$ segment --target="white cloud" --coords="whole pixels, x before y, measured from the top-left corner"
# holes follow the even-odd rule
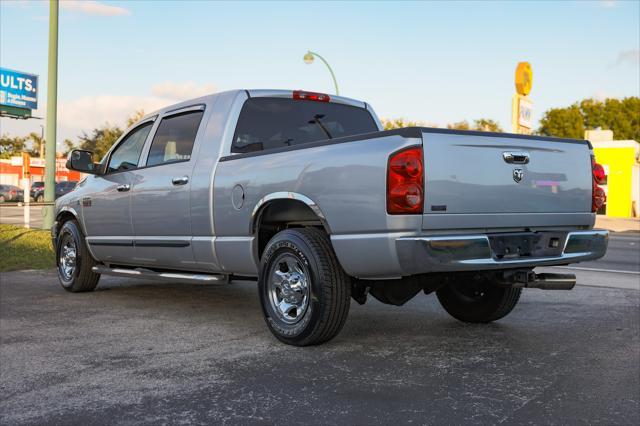
[[[603,102],[608,99],[616,97],[605,91],[599,90],[597,91],[596,91],[592,97],[596,100],[599,101]]]
[[[108,123],[125,128],[127,119],[137,111],[142,110],[146,113],[150,113],[158,109],[186,100],[215,92],[215,86],[211,84],[197,84],[193,82],[165,82],[151,87],[150,93],[137,96],[132,96],[101,94],[93,96],[85,96],[73,99],[63,99],[58,101],[58,142],[68,138],[76,142],[79,135]],[[11,120],[3,117],[0,121],[0,133],[7,133],[11,135],[24,135],[34,131],[40,133],[40,124],[45,124],[45,120]],[[33,112],[35,117],[46,117],[46,104],[42,102],[39,110]]]
[[[165,82],[151,87],[151,94],[142,96],[104,95],[86,96],[70,100],[59,101],[58,110],[58,124],[63,135],[74,140],[84,131],[89,131],[106,123],[110,123],[122,127],[126,125],[127,118],[140,110],[149,113],[175,103],[215,92],[213,84],[205,84],[199,85],[193,82]]]
[[[172,101],[165,98],[150,96],[137,97],[133,96],[100,95],[98,96],[87,96],[67,101],[59,101],[58,112],[58,123],[61,128],[74,129],[76,135],[107,123],[124,126],[128,117],[141,109],[148,113],[167,105]]]
[[[215,86],[211,84],[198,85],[193,82],[185,82],[181,83],[169,82],[163,82],[152,87],[152,93],[157,96],[168,98],[178,101],[190,99],[210,94],[215,92]]]
[[[109,5],[93,0],[63,0],[59,2],[62,9],[94,15],[109,16],[114,16],[131,15],[131,10],[122,7]]]
[[[619,52],[616,61],[616,65],[633,65],[637,66],[640,65],[640,49],[633,49],[631,50],[627,50]]]
[[[601,0],[599,3],[601,7],[607,8],[611,8],[617,6],[617,1],[615,0]]]

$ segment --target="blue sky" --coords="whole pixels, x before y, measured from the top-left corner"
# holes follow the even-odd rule
[[[333,92],[329,73],[319,61],[307,66],[301,59],[308,48],[321,53],[333,66],[343,95],[370,102],[381,117],[401,117],[441,126],[451,122],[485,117],[497,120],[509,130],[514,68],[519,61],[530,61],[534,74],[532,96],[536,121],[547,108],[565,106],[586,97],[619,97],[640,95],[640,1],[534,2],[285,2],[281,3],[133,1],[69,2],[61,3],[59,46],[59,139],[74,136],[106,121],[121,124],[134,109],[152,109],[206,92],[240,88],[286,88]],[[0,66],[40,74],[39,115],[45,114],[47,69],[48,2],[0,0]],[[40,130],[41,121],[18,122],[1,118],[2,133],[20,134]]]

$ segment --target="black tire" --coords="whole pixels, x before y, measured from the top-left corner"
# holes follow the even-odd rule
[[[39,203],[43,203],[44,201],[44,196],[42,195],[38,195],[36,199],[36,202]]]
[[[98,283],[101,274],[94,273],[91,268],[98,263],[92,257],[87,248],[82,231],[75,220],[69,220],[63,224],[57,236],[56,253],[56,262],[59,281],[64,289],[70,292],[85,292],[94,290]],[[75,260],[72,262],[73,256],[64,256],[65,250],[70,250],[75,248]],[[72,263],[74,267],[65,267]]]
[[[290,345],[303,346],[320,344],[330,340],[340,332],[347,318],[350,304],[351,280],[339,264],[326,233],[315,228],[298,228],[284,230],[275,235],[268,243],[262,256],[258,284],[261,304],[266,323],[273,334],[281,341]],[[277,269],[282,273],[282,267],[285,263],[275,264],[283,259],[292,259],[304,274],[308,298],[307,304],[296,313],[300,316],[295,323],[286,323],[273,298],[278,298],[270,277]]]
[[[520,297],[522,289],[496,286],[488,280],[478,282],[456,282],[440,288],[436,293],[439,301],[443,308],[453,317],[461,321],[471,323],[487,323],[503,318],[514,309]]]

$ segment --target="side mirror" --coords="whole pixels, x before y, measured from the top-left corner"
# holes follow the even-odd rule
[[[93,152],[84,150],[76,150],[72,150],[67,159],[66,167],[71,170],[75,170],[83,173],[94,174],[98,174],[98,165],[93,162]]]

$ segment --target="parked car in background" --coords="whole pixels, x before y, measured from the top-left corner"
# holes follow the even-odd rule
[[[42,194],[44,189],[44,182],[40,181],[37,181],[32,183],[30,190],[30,195],[31,199],[35,201],[38,194]]]
[[[62,181],[56,183],[55,190],[55,199],[56,199],[70,192],[74,189],[78,182],[76,181]],[[32,184],[31,194],[31,198],[35,201],[40,203],[44,201],[44,183],[40,182],[33,183],[42,183],[42,185],[35,188]]]
[[[56,199],[72,191],[76,186],[78,182],[76,181],[62,181],[64,182],[60,182],[56,183],[55,192],[55,197]]]
[[[23,190],[16,186],[12,185],[0,185],[0,204],[9,201],[23,201]]]

